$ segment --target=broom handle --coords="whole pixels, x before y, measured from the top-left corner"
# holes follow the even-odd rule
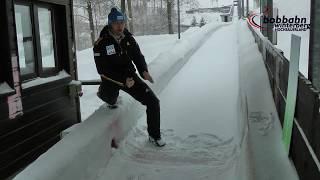
[[[101,76],[102,77],[107,80],[112,82],[120,86],[124,87],[124,84],[120,82],[107,77],[108,76],[106,76],[102,74],[100,74]]]

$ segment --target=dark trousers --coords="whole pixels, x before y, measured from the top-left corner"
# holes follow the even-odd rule
[[[122,87],[110,81],[106,80],[103,79],[101,84],[99,88],[99,95],[102,100],[111,105],[115,104],[119,95],[119,91],[120,89],[131,95],[131,96],[142,104],[146,106],[147,122],[148,128],[148,132],[150,136],[156,139],[160,139],[160,104],[159,100],[154,93],[146,83],[144,83],[137,75],[133,77],[135,82],[134,86],[130,88],[124,87]]]

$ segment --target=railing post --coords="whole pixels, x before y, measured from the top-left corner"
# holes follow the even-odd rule
[[[311,0],[311,20],[310,24],[311,24],[310,30],[309,51],[309,60],[308,75],[308,79],[313,83],[314,87],[318,90],[320,90],[320,39],[320,1],[318,0]]]

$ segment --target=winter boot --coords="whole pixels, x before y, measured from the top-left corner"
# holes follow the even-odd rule
[[[161,138],[157,139],[152,138],[154,137],[149,136],[149,141],[153,144],[158,147],[162,147],[166,145],[165,141]]]

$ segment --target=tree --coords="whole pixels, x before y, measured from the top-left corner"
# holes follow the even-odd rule
[[[134,32],[133,25],[133,20],[132,11],[132,7],[131,0],[127,0],[128,7],[129,19],[129,30],[133,33]]]
[[[171,0],[167,0],[167,12],[168,22],[168,26],[169,34],[173,34],[173,30],[172,17],[172,9],[173,1]]]
[[[204,26],[206,23],[205,19],[202,17],[200,21],[200,27]]]
[[[121,0],[121,9],[122,13],[125,13],[126,11],[125,0]]]
[[[197,22],[195,16],[193,16],[193,18],[191,22],[191,26],[196,26],[197,24]]]
[[[87,10],[89,18],[89,22],[90,30],[92,45],[94,44],[95,40],[95,28],[93,18],[92,3],[92,1],[91,0],[87,0]]]

